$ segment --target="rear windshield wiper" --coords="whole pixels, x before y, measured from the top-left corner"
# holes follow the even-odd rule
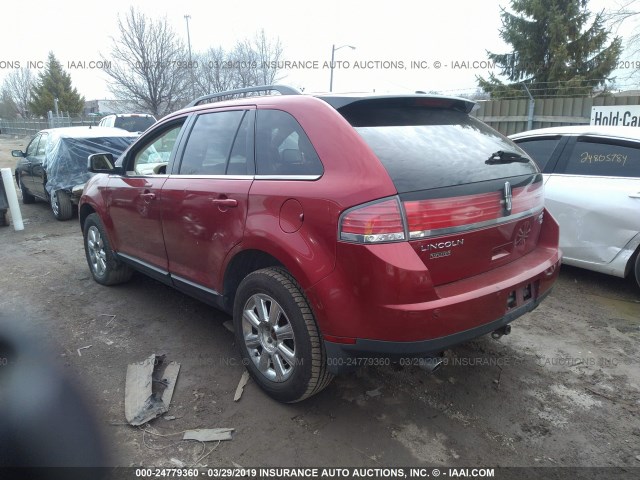
[[[491,155],[489,159],[485,161],[485,164],[492,165],[498,164],[519,163],[529,163],[530,160],[528,158],[521,155],[516,152],[511,152],[497,151]]]

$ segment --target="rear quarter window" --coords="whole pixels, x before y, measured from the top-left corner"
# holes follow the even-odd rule
[[[283,176],[317,176],[322,175],[324,171],[323,166],[311,142],[301,126],[293,116],[286,112],[278,110],[258,110],[257,117],[256,140],[256,163],[258,175]]]
[[[363,138],[384,165],[399,193],[438,188],[537,173],[537,167],[515,143],[466,113],[447,109],[412,107],[360,106],[355,103],[339,110]],[[523,158],[516,162],[495,164],[487,161],[498,152],[512,152]]]
[[[561,136],[550,138],[537,138],[518,140],[515,143],[526,152],[536,163],[541,171],[544,170],[555,150],[561,141]]]
[[[578,139],[568,160],[564,173],[569,174],[584,175],[630,177],[640,178],[640,143],[624,142],[606,139],[601,139],[584,137]]]

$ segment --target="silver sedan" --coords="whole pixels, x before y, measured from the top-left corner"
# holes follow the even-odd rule
[[[545,189],[546,207],[560,224],[560,246],[564,254],[563,263],[621,277],[633,274],[640,286],[640,127],[571,126],[538,129],[509,136],[535,160],[545,177]]]

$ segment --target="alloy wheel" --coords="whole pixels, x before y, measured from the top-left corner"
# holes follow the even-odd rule
[[[104,248],[104,244],[100,232],[96,226],[91,226],[87,233],[87,248],[89,255],[91,268],[97,276],[102,276],[105,274],[107,266],[106,261],[106,254]]]
[[[249,356],[257,368],[267,379],[278,383],[286,381],[294,372],[296,365],[296,349],[294,333],[290,322],[285,312],[276,300],[265,294],[253,294],[246,303],[243,310],[242,323],[243,337]]]

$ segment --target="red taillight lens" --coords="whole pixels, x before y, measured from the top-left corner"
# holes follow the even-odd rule
[[[449,198],[405,202],[404,204],[407,215],[408,226],[411,233],[443,229],[482,222],[500,217],[502,213],[501,197],[497,191],[483,194]]]
[[[492,223],[512,220],[513,216],[530,214],[542,209],[544,201],[542,182],[513,189],[511,203],[512,207],[509,213],[505,215],[505,206],[504,193],[494,192],[456,197],[404,202],[410,238],[419,238],[478,227]]]
[[[348,210],[340,219],[339,236],[341,240],[363,243],[375,243],[399,241],[405,240],[405,232],[399,202],[396,198],[374,203]]]

